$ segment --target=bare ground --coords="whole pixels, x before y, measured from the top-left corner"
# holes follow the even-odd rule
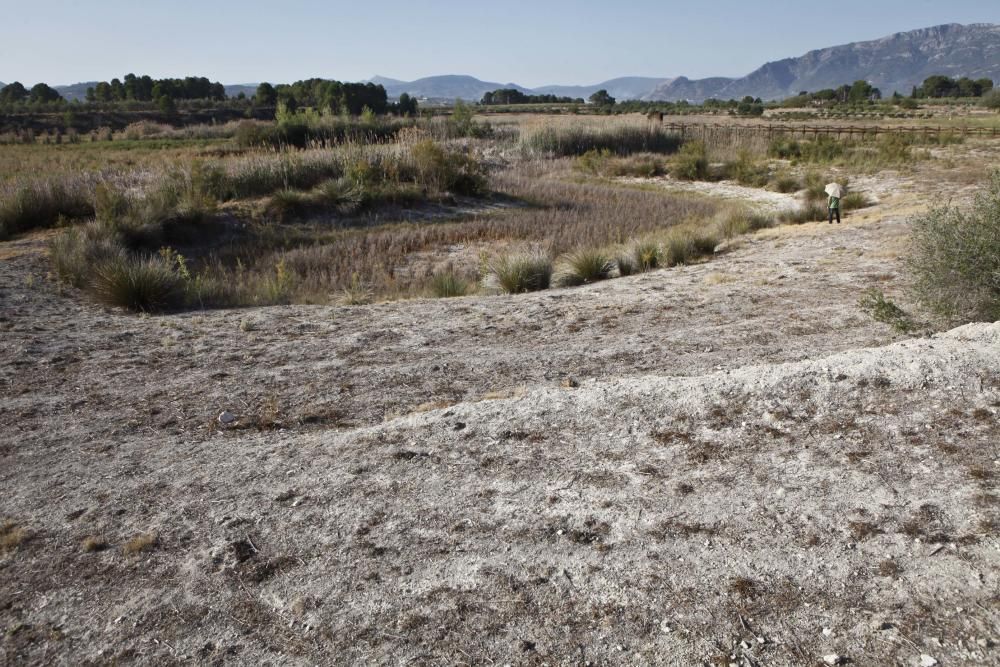
[[[835,653],[861,664],[917,665],[924,653],[947,665],[999,662],[997,409],[1000,405],[1000,325],[978,325],[910,342],[859,312],[861,290],[874,284],[897,299],[907,218],[931,186],[902,177],[867,184],[882,203],[835,226],[815,224],[761,231],[707,263],[535,295],[410,301],[363,307],[281,307],[139,318],[88,306],[48,282],[40,237],[0,245],[0,482],[0,622],[6,663],[101,664],[110,662],[464,664],[814,664]],[[228,426],[216,419],[226,409],[237,418]]]

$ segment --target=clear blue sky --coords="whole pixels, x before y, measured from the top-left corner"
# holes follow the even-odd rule
[[[720,0],[647,0],[614,3],[607,0],[494,0],[490,2],[371,0],[308,2],[300,0],[90,0],[0,0],[3,34],[0,44],[0,81],[46,82],[54,85],[106,79],[132,72],[160,77],[200,74],[225,83],[286,82],[314,76],[358,81],[377,74],[407,80],[438,74],[468,74],[487,80],[535,87],[546,84],[589,84],[624,75],[667,76],[743,76],[767,61],[799,55],[809,50],[944,23],[1000,22],[1000,2],[994,0],[846,0],[825,2]]]

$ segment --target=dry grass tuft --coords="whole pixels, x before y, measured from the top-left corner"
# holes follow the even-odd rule
[[[159,543],[159,535],[155,532],[151,532],[137,535],[126,542],[122,547],[124,555],[134,555],[154,549]]]
[[[29,533],[13,521],[5,521],[0,527],[0,552],[16,549],[29,538]]]
[[[105,550],[109,547],[108,541],[101,536],[87,536],[81,543],[81,547],[83,551],[88,553],[97,552]]]

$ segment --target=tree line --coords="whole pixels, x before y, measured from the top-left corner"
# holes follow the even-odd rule
[[[530,104],[584,104],[584,99],[548,94],[526,94],[516,89],[499,89],[484,94],[480,102],[483,105],[507,105]]]
[[[358,116],[366,109],[378,114],[415,115],[418,110],[417,100],[405,93],[396,101],[390,102],[384,86],[371,83],[351,83],[315,78],[284,84],[260,83],[253,97],[246,99],[242,93],[235,98],[227,97],[224,85],[204,77],[195,77],[155,79],[147,75],[139,76],[130,73],[123,77],[97,83],[87,89],[85,99],[86,104],[102,107],[111,106],[154,105],[164,112],[174,112],[178,102],[204,101],[217,102],[233,100],[248,106],[275,107],[280,103],[293,112],[304,107]],[[28,90],[19,81],[0,88],[0,106],[21,108],[27,105],[64,106],[68,103],[58,91],[44,83],[39,83]]]
[[[344,82],[317,78],[313,78],[289,84],[273,85],[267,82],[259,84],[255,92],[254,103],[261,106],[273,106],[281,104],[288,110],[293,112],[301,108],[310,108],[359,116],[366,108],[376,114],[415,115],[417,111],[417,100],[406,93],[401,94],[398,102],[390,103],[385,89],[381,84]]]

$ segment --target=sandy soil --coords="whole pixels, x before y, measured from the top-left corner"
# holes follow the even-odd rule
[[[907,341],[858,310],[861,291],[875,285],[901,303],[899,258],[916,195],[931,190],[917,175],[866,184],[882,203],[837,225],[813,224],[767,230],[742,240],[708,263],[534,295],[410,301],[359,307],[285,307],[146,317],[103,311],[48,282],[41,238],[0,245],[0,481],[5,494],[0,523],[0,623],[7,664],[203,663],[224,664],[814,664],[835,653],[858,664],[918,665],[924,653],[944,665],[1000,662],[998,443],[1000,395],[1000,325],[972,325],[950,333]]]

